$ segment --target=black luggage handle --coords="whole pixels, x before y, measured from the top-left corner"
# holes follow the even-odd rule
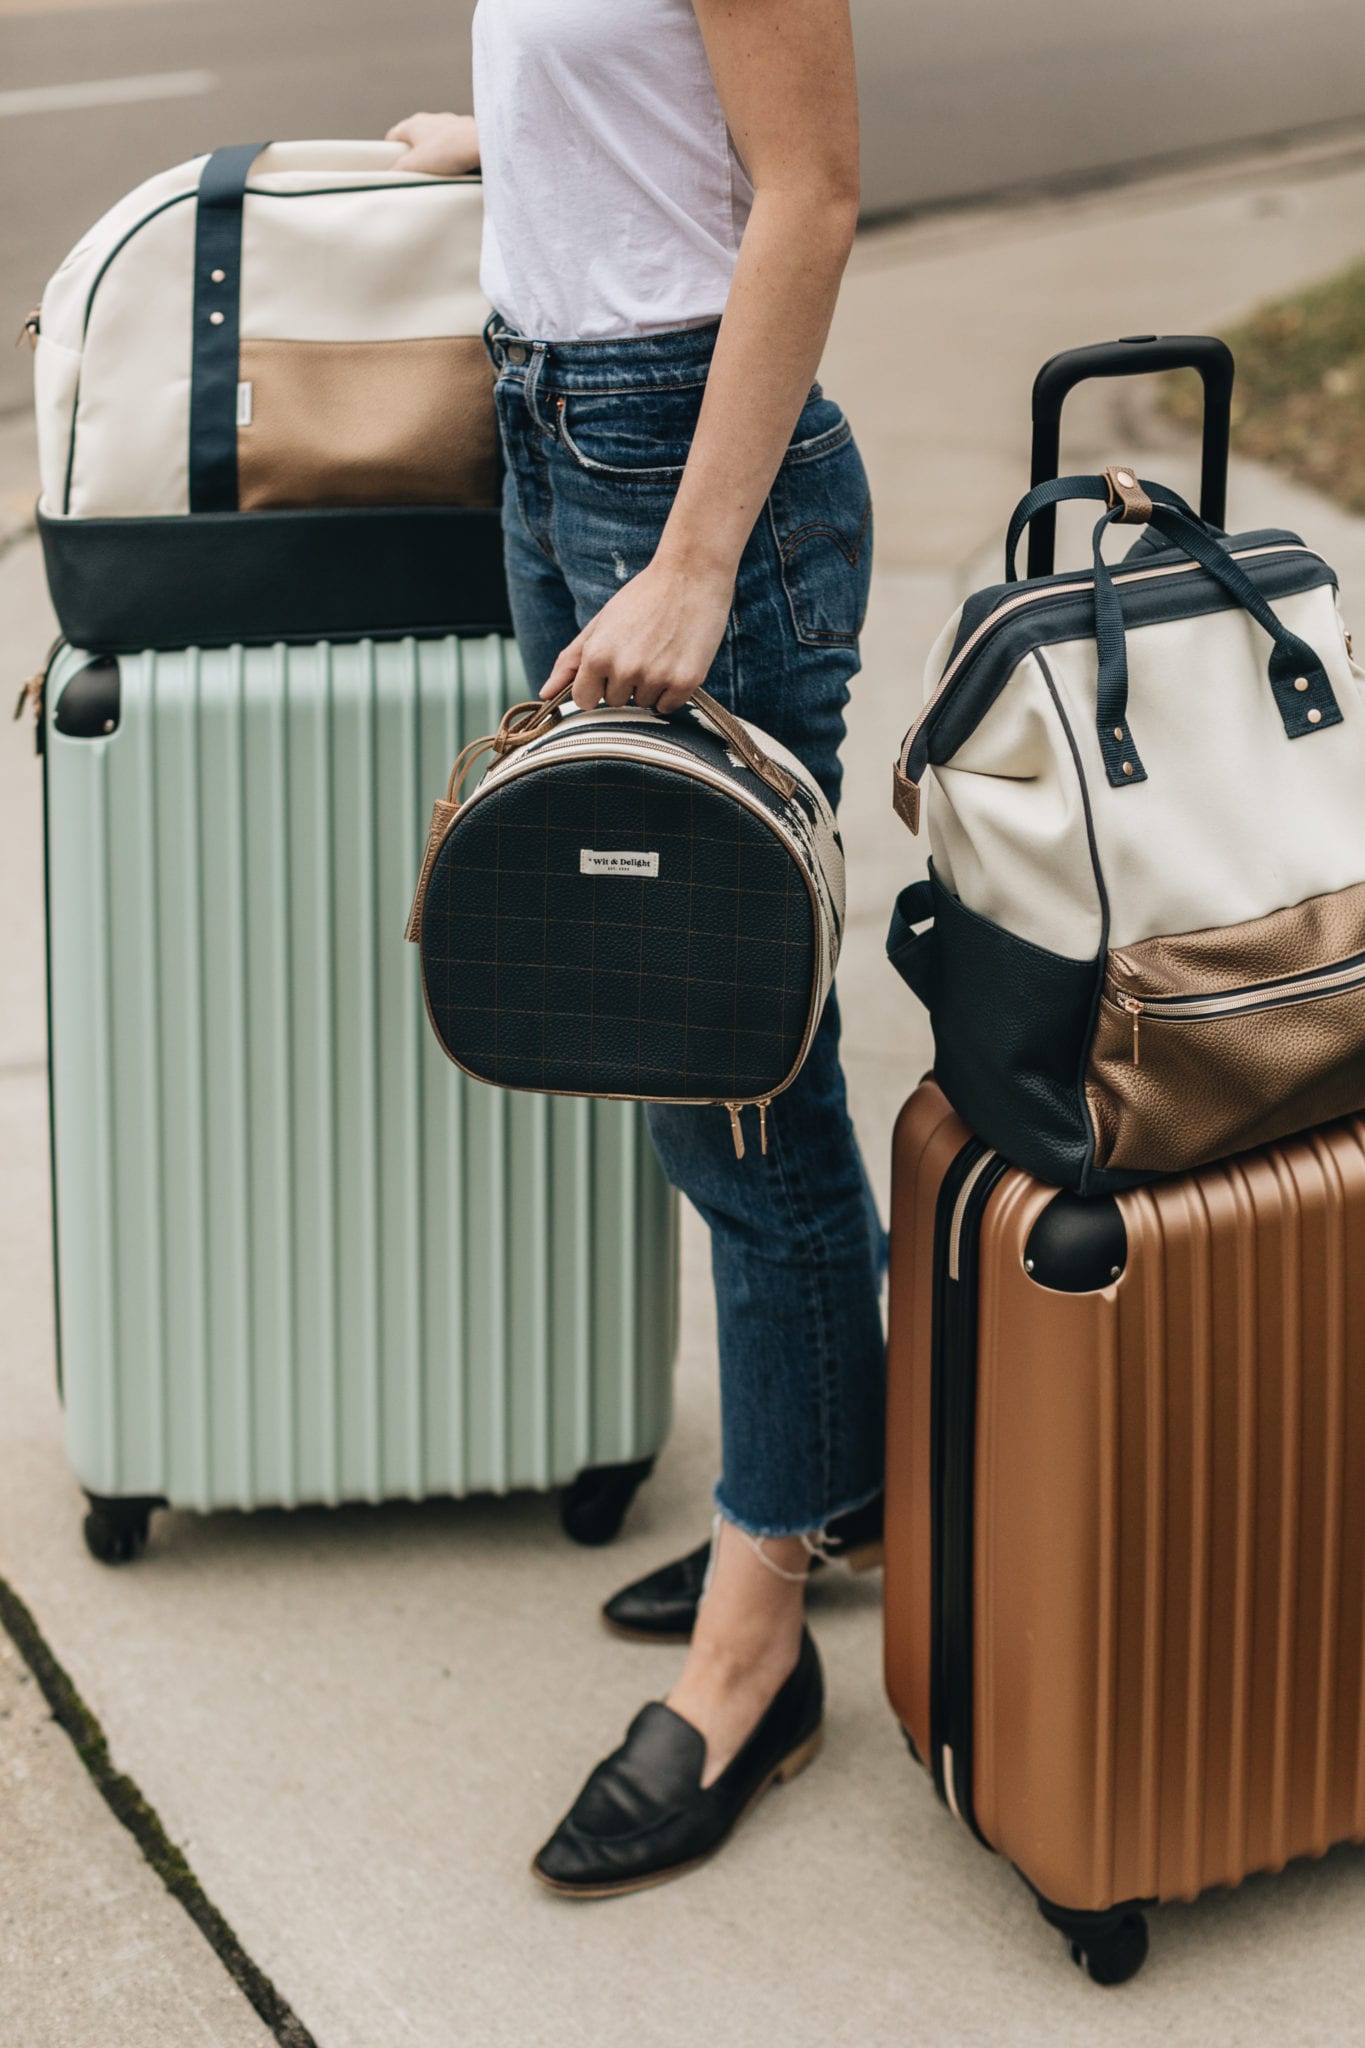
[[[1220,530],[1225,525],[1234,359],[1227,344],[1213,336],[1136,336],[1061,352],[1041,368],[1033,386],[1031,486],[1054,480],[1059,472],[1061,414],[1066,397],[1076,385],[1093,378],[1129,376],[1180,368],[1194,368],[1202,378],[1205,399],[1200,506],[1201,517]],[[1036,517],[1030,530],[1027,574],[1030,578],[1051,574],[1055,564],[1056,508],[1049,507]]]

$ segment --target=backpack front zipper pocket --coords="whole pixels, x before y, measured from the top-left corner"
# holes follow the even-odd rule
[[[1323,996],[1365,989],[1365,953],[1322,972],[1288,976],[1252,988],[1235,990],[1213,996],[1142,997],[1120,990],[1111,979],[1106,985],[1106,1000],[1118,1006],[1131,1021],[1133,1065],[1141,1064],[1140,1032],[1143,1019],[1184,1023],[1196,1023],[1250,1014]]]
[[[1085,1090],[1096,1141],[1095,1166],[1121,1171],[1176,1173],[1365,1109],[1365,891],[1365,884],[1239,926],[1143,942],[1110,952]],[[1282,962],[1285,970],[1272,975],[1265,968]]]

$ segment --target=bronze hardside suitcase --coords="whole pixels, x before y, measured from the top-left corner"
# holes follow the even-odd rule
[[[1167,1182],[1088,1202],[1035,1181],[975,1140],[930,1080],[906,1104],[895,1131],[891,1231],[885,1657],[888,1692],[913,1748],[955,1816],[1017,1867],[1093,1979],[1116,1984],[1135,1974],[1147,1952],[1144,1904],[1181,1899],[1365,1835],[1365,1122],[1356,1117]]]

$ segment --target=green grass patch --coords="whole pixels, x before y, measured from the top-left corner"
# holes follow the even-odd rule
[[[1238,362],[1233,407],[1233,446],[1237,452],[1280,466],[1358,514],[1365,514],[1365,261],[1320,284],[1266,304],[1225,336]],[[1197,427],[1202,404],[1198,379],[1190,372],[1172,378],[1166,410],[1179,421]]]

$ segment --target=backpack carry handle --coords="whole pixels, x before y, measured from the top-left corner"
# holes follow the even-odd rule
[[[1061,415],[1066,396],[1079,384],[1091,379],[1130,376],[1183,368],[1196,369],[1204,384],[1204,413],[1200,513],[1211,526],[1221,529],[1225,525],[1234,359],[1226,343],[1213,336],[1133,336],[1063,352],[1048,360],[1034,381],[1032,407],[1033,429],[1031,485],[1035,487],[1058,477]],[[1055,511],[1049,508],[1035,523],[1030,534],[1028,576],[1050,575],[1055,567]]]
[[[1170,493],[1143,483],[1152,499],[1150,524],[1200,565],[1273,640],[1268,676],[1288,739],[1296,740],[1342,723],[1342,713],[1318,652],[1285,626],[1242,566],[1234,560],[1216,534]],[[1125,630],[1121,601],[1100,548],[1107,527],[1125,516],[1121,503],[1104,512],[1094,531],[1095,616],[1098,663],[1097,732],[1109,785],[1118,789],[1146,779],[1128,721],[1128,673]]]

